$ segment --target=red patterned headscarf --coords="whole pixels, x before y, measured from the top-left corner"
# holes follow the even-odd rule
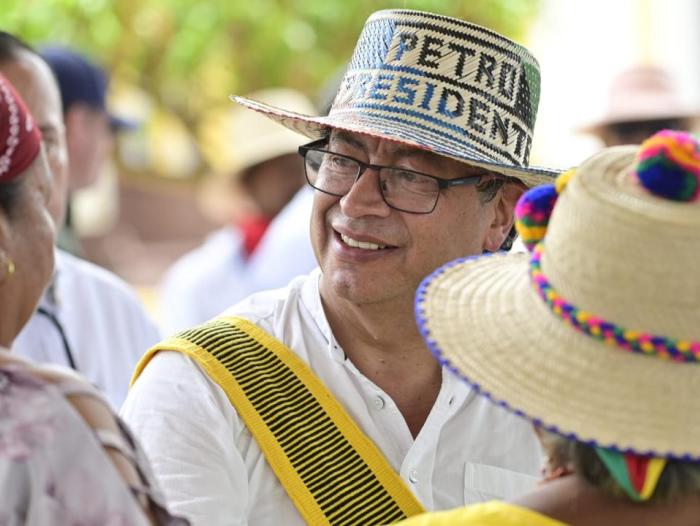
[[[0,74],[0,184],[8,182],[20,174],[32,163],[39,153],[41,141],[41,134],[26,106],[9,81]]]

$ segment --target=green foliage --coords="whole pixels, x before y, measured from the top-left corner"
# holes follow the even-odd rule
[[[33,42],[62,42],[74,45],[94,55],[110,67],[116,75],[145,88],[167,104],[188,112],[232,92],[242,93],[272,85],[286,85],[312,93],[348,59],[366,17],[374,10],[393,7],[428,10],[463,18],[485,25],[517,39],[537,8],[537,2],[532,0],[410,0],[394,2],[373,0],[228,0],[213,1],[161,0],[4,0],[0,26]]]
[[[386,8],[402,8],[426,10],[466,19],[489,27],[517,40],[537,10],[538,0],[250,0],[3,0],[0,28],[17,34],[32,43],[59,42],[77,47],[102,62],[116,79],[141,88],[155,100],[157,106],[177,115],[192,130],[196,129],[198,115],[206,109],[227,104],[229,93],[243,94],[262,87],[289,86],[313,95],[331,78],[339,72],[349,58],[365,20],[371,12]]]

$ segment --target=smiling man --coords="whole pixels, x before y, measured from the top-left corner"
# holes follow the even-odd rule
[[[304,116],[238,97],[236,101],[314,140],[298,150],[304,158],[307,182],[315,189],[311,223],[312,243],[320,268],[283,289],[256,294],[205,325],[182,332],[156,346],[143,358],[122,413],[141,439],[173,509],[202,525],[385,524],[427,509],[444,509],[495,497],[504,498],[529,489],[540,466],[540,454],[534,434],[524,422],[479,397],[432,358],[414,324],[413,299],[420,280],[439,265],[456,258],[497,250],[510,242],[514,206],[524,186],[552,180],[550,171],[527,167],[539,91],[539,67],[527,50],[487,29],[439,15],[409,11],[381,11],[369,18],[328,116]]]

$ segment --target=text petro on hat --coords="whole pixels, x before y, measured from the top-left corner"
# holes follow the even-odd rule
[[[405,10],[386,10],[375,13],[367,20],[328,116],[317,117],[304,115],[240,97],[234,97],[235,101],[311,138],[320,138],[332,127],[396,141],[521,179],[530,185],[551,181],[556,172],[542,168],[528,167],[532,138],[540,93],[540,72],[537,62],[527,49],[490,30],[461,20],[424,12]]]

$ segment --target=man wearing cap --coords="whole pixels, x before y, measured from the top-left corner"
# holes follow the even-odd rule
[[[15,341],[12,351],[43,363],[54,363],[69,366],[81,373],[104,392],[112,407],[118,409],[126,394],[129,378],[135,364],[143,351],[158,340],[159,334],[134,293],[123,281],[108,271],[57,248],[54,279],[41,300],[37,311]],[[10,34],[0,32],[0,72],[12,82],[27,103],[42,133],[42,141],[52,175],[52,196],[49,209],[58,228],[64,221],[69,178],[68,172],[74,165],[72,161],[69,166],[60,95],[57,83],[47,63],[29,46]]]
[[[664,129],[691,130],[700,112],[692,109],[684,103],[672,78],[668,72],[656,66],[639,65],[620,72],[613,80],[609,89],[606,113],[599,121],[585,126],[581,131],[594,135],[600,139],[606,147],[630,144],[640,144],[647,138]]]
[[[513,208],[524,186],[551,180],[552,172],[527,166],[539,93],[539,68],[529,51],[491,31],[459,20],[428,13],[401,10],[377,12],[368,19],[328,117],[304,116],[240,97],[236,101],[314,140],[302,148],[308,184],[315,188],[310,234],[320,269],[291,282],[286,289],[255,294],[205,325],[182,332],[154,347],[141,361],[122,413],[140,438],[173,508],[198,524],[386,524],[428,509],[444,509],[491,498],[504,498],[530,489],[540,468],[540,450],[533,432],[524,422],[480,398],[430,356],[413,321],[413,299],[420,280],[438,266],[455,258],[495,251],[507,243],[513,222]],[[508,324],[508,312],[499,313]]]
[[[304,184],[303,160],[298,156],[299,135],[260,115],[241,107],[235,107],[222,113],[216,112],[201,125],[200,142],[202,151],[213,171],[200,192],[200,200],[204,213],[225,226],[210,235],[203,245],[180,258],[168,271],[161,288],[161,310],[164,330],[172,332],[205,322],[252,293],[286,285],[294,276],[311,271],[316,265],[307,240],[297,240],[287,248],[285,266],[268,260],[270,250],[258,251],[274,219]],[[309,100],[299,92],[289,89],[275,88],[262,90],[250,95],[255,99],[303,113],[314,112]],[[277,272],[264,274],[261,269],[276,266]],[[295,237],[286,232],[287,239]]]
[[[114,147],[114,133],[133,128],[136,124],[109,113],[106,104],[108,81],[105,71],[94,63],[72,49],[61,46],[51,46],[41,49],[41,55],[51,68],[58,83],[62,102],[68,160],[68,189],[69,197],[72,193],[95,183]],[[63,227],[60,231],[58,245],[74,253],[79,253],[79,243],[72,228],[69,198],[66,211],[66,221],[62,223]]]

